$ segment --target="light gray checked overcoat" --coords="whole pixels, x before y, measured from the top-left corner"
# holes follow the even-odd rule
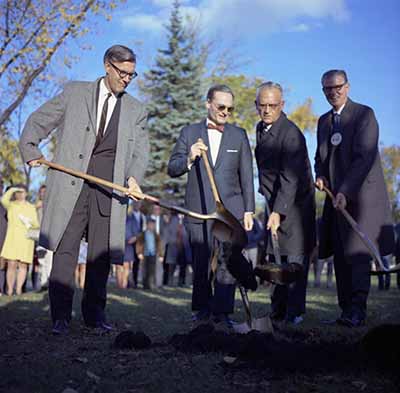
[[[19,145],[24,162],[40,158],[42,154],[38,147],[40,141],[46,138],[52,131],[57,129],[56,136],[57,141],[54,162],[79,171],[86,172],[94,146],[96,137],[97,87],[99,79],[93,82],[68,82],[60,94],[47,102],[29,116],[23,131]],[[140,183],[143,178],[147,166],[149,151],[149,142],[146,127],[147,116],[144,106],[137,100],[125,92],[121,98],[121,106],[118,130],[118,138],[114,168],[113,182],[126,186],[128,178],[132,176]],[[56,250],[64,233],[83,185],[83,180],[49,168],[46,181],[47,188],[39,244],[47,249]],[[111,263],[122,263],[125,245],[125,229],[126,211],[128,199],[119,192],[114,191],[117,197],[113,197],[111,209],[109,242]]]

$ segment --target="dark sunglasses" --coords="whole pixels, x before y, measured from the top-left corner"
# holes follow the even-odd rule
[[[231,114],[234,110],[234,106],[230,107],[223,105],[216,105],[217,110],[222,112],[223,111],[227,110],[227,112]]]
[[[332,91],[338,92],[348,83],[346,82],[344,83],[339,85],[331,86],[324,86],[322,89],[324,93],[328,93]]]

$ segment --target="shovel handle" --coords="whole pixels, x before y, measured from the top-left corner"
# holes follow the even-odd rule
[[[221,202],[221,200],[218,191],[215,181],[214,177],[213,172],[209,163],[208,157],[206,151],[202,150],[201,151],[201,156],[203,160],[211,186],[212,191],[214,198],[216,202]],[[202,139],[200,138],[199,137],[198,142],[204,143]]]
[[[90,182],[105,186],[121,192],[128,195],[129,197],[133,197],[137,199],[144,199],[154,203],[159,204],[159,199],[153,196],[133,191],[134,192],[130,192],[129,189],[120,185],[97,177],[86,173],[68,168],[56,163],[48,161],[42,158],[37,161],[51,168],[52,168],[82,179],[87,180]]]
[[[346,220],[359,237],[364,244],[367,248],[369,252],[372,257],[377,263],[379,267],[379,271],[386,271],[388,270],[383,263],[379,252],[375,246],[365,233],[361,230],[358,224],[354,219],[344,207],[339,207],[340,212],[341,212]],[[330,189],[324,185],[322,191],[326,191],[325,192],[333,202],[335,197]],[[316,183],[315,185],[318,190],[319,188]]]

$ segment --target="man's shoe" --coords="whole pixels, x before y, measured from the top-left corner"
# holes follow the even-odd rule
[[[291,325],[299,325],[303,322],[304,318],[300,315],[299,316],[289,317],[288,316],[285,320],[285,322]]]
[[[233,329],[233,328],[236,323],[232,320],[229,318],[228,314],[218,314],[213,316],[213,322],[216,328],[221,328],[225,330],[229,330]]]
[[[69,330],[68,323],[66,320],[56,320],[54,323],[53,327],[52,332],[54,335],[63,335],[68,334]]]
[[[355,328],[365,326],[365,319],[361,319],[357,317],[354,316],[350,318],[343,318],[341,321],[341,325],[344,326],[351,328]]]
[[[202,322],[208,322],[208,321],[210,318],[210,311],[208,310],[201,310],[192,315],[191,321],[195,323]]]

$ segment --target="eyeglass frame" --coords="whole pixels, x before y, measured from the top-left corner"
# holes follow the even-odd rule
[[[339,85],[331,86],[324,86],[322,87],[322,91],[326,94],[327,94],[332,91],[339,92],[343,89],[344,86],[348,84],[347,80],[346,82],[343,83]]]
[[[232,114],[234,112],[235,108],[234,106],[227,106],[223,104],[217,104],[212,101],[213,100],[209,100],[207,101],[211,104],[214,104],[216,108],[219,112],[223,112],[223,111],[227,110],[228,114]]]
[[[138,75],[139,74],[135,71],[132,73],[127,72],[119,68],[114,64],[110,61],[108,59],[108,62],[116,71],[120,79],[125,79],[128,75],[130,79],[131,80],[135,79]]]

